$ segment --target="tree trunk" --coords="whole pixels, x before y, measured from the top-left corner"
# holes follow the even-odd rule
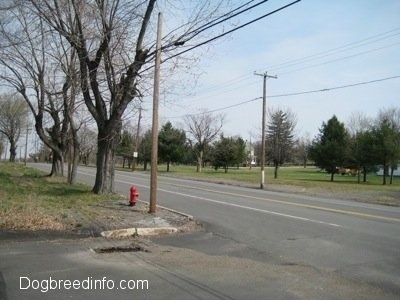
[[[77,170],[79,162],[79,158],[80,146],[78,141],[77,134],[73,138],[73,147],[71,147],[72,151],[72,166],[69,174],[68,175],[68,183],[70,184],[74,184],[76,181]]]
[[[49,175],[51,177],[60,177],[64,176],[64,160],[63,155],[53,150],[52,161],[52,167],[51,171]]]
[[[197,160],[197,167],[196,172],[202,172],[203,155],[203,151],[201,151],[198,153]]]
[[[16,157],[17,153],[16,148],[17,150],[17,146],[15,142],[16,141],[10,140],[10,157],[9,161],[11,162],[15,162]]]
[[[115,132],[119,132],[120,127],[118,125],[113,131],[112,138],[106,130],[99,131],[98,138],[98,150],[96,160],[96,166],[97,166],[95,183],[92,192],[99,194],[107,192],[114,193],[115,157],[115,151],[119,141],[118,136]]]
[[[331,177],[330,181],[333,182],[334,180],[334,176],[335,172],[333,172],[335,171],[331,172]]]
[[[170,163],[171,162],[167,161],[167,172],[169,172],[170,168]]]
[[[390,179],[389,184],[391,185],[393,182],[394,166],[393,165],[391,166]]]
[[[98,150],[96,158],[96,166],[97,166],[95,182],[94,186],[92,190],[95,194],[100,194],[107,191],[109,188],[109,184],[107,180],[110,177],[107,174],[109,168],[111,149],[111,145],[110,141],[99,136],[98,139]]]
[[[383,183],[381,184],[386,185],[386,176],[387,178],[388,169],[386,163],[386,161],[383,165]]]
[[[363,170],[364,173],[363,174],[363,182],[366,183],[367,179],[367,169],[364,165]]]
[[[278,172],[279,166],[280,165],[276,164],[273,166],[275,167],[274,170],[274,178],[277,179],[278,177]]]

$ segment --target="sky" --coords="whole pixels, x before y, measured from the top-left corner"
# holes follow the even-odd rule
[[[239,30],[217,42],[201,57],[195,71],[200,75],[196,84],[191,86],[191,92],[181,95],[163,94],[160,105],[160,124],[171,121],[174,126],[182,126],[182,115],[195,114],[204,109],[225,115],[223,130],[225,137],[238,135],[245,139],[259,139],[261,131],[263,80],[262,76],[255,76],[254,72],[276,75],[278,79],[267,79],[267,108],[289,109],[297,115],[296,135],[300,137],[305,136],[314,137],[323,123],[328,121],[335,114],[341,122],[346,124],[354,113],[360,113],[373,118],[377,116],[379,110],[392,107],[400,107],[400,77],[340,89],[326,90],[328,89],[400,76],[400,0],[304,0],[273,15]],[[262,15],[291,2],[290,0],[271,0],[236,21],[240,24]],[[145,103],[144,126],[151,124],[151,100]],[[288,96],[281,95],[306,92],[318,90],[319,92]],[[183,84],[189,80],[183,75],[176,74]]]
[[[289,109],[297,115],[296,136],[314,138],[323,124],[335,114],[341,122],[346,124],[354,113],[361,113],[374,119],[382,108],[400,107],[400,77],[339,89],[334,88],[400,76],[400,0],[303,0],[296,4],[237,31],[199,50],[201,54],[195,68],[184,72],[177,70],[169,84],[175,92],[161,94],[158,123],[172,122],[173,126],[184,128],[182,115],[195,114],[204,109],[225,115],[223,130],[225,136],[240,136],[246,140],[261,140],[263,78],[253,74],[266,72],[279,78],[267,80],[267,108]],[[292,2],[291,0],[271,0],[235,20],[237,26]],[[141,132],[151,127],[152,98],[145,98]],[[175,26],[166,18],[163,25],[166,32]],[[32,134],[29,139],[30,149],[34,149],[33,143],[38,140]],[[288,96],[281,95],[321,90],[326,91]],[[162,79],[168,82],[170,74],[161,74]],[[235,0],[235,7],[247,1]],[[188,73],[199,75],[196,81]],[[182,87],[183,93],[174,93]],[[136,116],[130,120],[136,125]]]

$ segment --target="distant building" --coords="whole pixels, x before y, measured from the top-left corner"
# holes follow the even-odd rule
[[[393,176],[400,176],[400,169],[398,165],[396,169],[394,169]],[[379,176],[383,176],[384,173],[383,168],[380,168],[378,172],[375,173]],[[391,173],[391,169],[389,166],[388,175],[392,174]]]

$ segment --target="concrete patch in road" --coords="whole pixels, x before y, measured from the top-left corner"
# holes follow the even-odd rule
[[[168,234],[175,233],[179,230],[178,229],[174,227],[153,227],[139,228],[135,227],[135,228],[120,229],[116,230],[106,231],[101,232],[101,236],[108,238],[123,238],[135,236],[152,236]]]

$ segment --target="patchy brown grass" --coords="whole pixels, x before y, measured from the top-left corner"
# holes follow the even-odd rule
[[[0,228],[11,230],[53,230],[57,231],[66,229],[66,225],[61,222],[57,217],[50,215],[46,214],[41,208],[35,207],[31,204],[27,204],[23,206],[14,206],[0,211]]]
[[[40,171],[17,164],[5,163],[0,163],[0,229],[7,230],[46,230],[57,231],[71,229],[81,226],[82,220],[73,217],[79,213],[85,220],[95,207],[105,201],[120,198],[116,195],[96,195],[91,192],[88,186],[81,184],[77,184],[71,185],[66,183],[65,178],[55,178],[49,177]]]

